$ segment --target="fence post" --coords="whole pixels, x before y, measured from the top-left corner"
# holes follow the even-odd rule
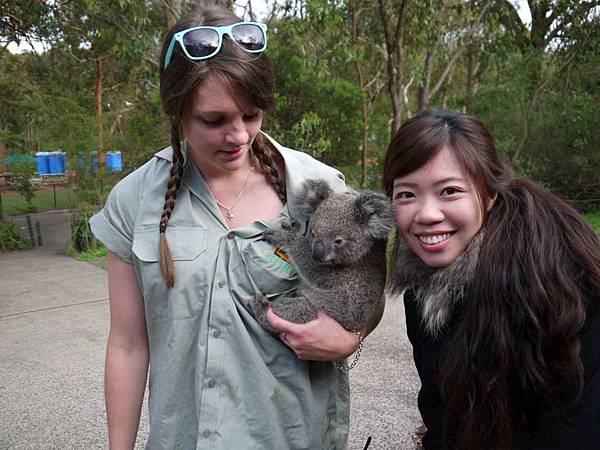
[[[34,234],[31,217],[32,216],[28,215],[26,217],[26,221],[28,229],[29,236],[31,247],[35,248],[36,247],[36,243],[35,239]]]
[[[38,221],[36,221],[36,227],[37,239],[37,243],[38,247],[42,247],[42,239],[40,222]]]

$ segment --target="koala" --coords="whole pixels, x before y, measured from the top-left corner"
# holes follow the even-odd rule
[[[281,229],[265,231],[264,238],[286,252],[300,277],[300,285],[293,295],[269,300],[264,295],[257,295],[251,306],[259,323],[268,330],[275,332],[266,319],[266,309],[271,306],[275,314],[289,321],[300,323],[305,323],[316,318],[318,311],[323,311],[349,330],[357,330],[366,324],[372,316],[383,293],[386,276],[386,241],[393,222],[390,202],[385,195],[370,191],[360,193],[353,191],[338,194],[333,192],[324,180],[308,180],[303,185],[300,208],[310,218],[305,234],[300,233],[297,226],[286,224]]]

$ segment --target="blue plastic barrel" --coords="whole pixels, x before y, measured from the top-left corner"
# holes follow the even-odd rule
[[[105,166],[108,171],[115,172],[122,172],[122,166],[121,151],[114,151],[112,152],[107,152],[105,156]]]
[[[57,152],[59,162],[59,166],[62,174],[66,173],[68,168],[68,163],[67,159],[66,152],[62,151],[58,151],[60,152]]]
[[[58,152],[54,151],[53,152],[49,152],[49,174],[52,175],[57,175],[62,174],[61,168],[60,165],[60,158],[58,154]]]
[[[108,171],[112,171],[112,164],[113,156],[112,152],[106,152],[105,154],[104,161],[105,167],[107,170]]]
[[[37,152],[36,157],[37,171],[40,176],[45,176],[49,174],[50,173],[49,166],[49,156],[47,152]]]

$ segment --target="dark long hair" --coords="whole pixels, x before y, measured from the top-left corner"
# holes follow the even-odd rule
[[[466,297],[440,364],[439,383],[445,410],[444,419],[447,436],[453,435],[455,449],[511,449],[516,435],[534,425],[542,414],[557,414],[577,401],[583,386],[583,373],[578,335],[585,322],[585,302],[598,300],[600,293],[600,244],[596,235],[578,212],[557,197],[531,182],[519,178],[500,160],[491,135],[479,119],[452,112],[430,110],[419,114],[408,121],[399,129],[390,145],[386,156],[383,181],[386,192],[391,195],[394,179],[420,169],[445,146],[451,150],[474,184],[481,199],[496,198],[493,206],[485,216],[482,241],[475,276],[466,286]]]
[[[211,58],[199,61],[190,61],[184,54],[177,43],[174,48],[171,60],[165,71],[163,66],[165,55],[174,34],[187,28],[204,25],[217,26],[229,25],[241,20],[231,12],[220,5],[202,6],[179,20],[168,33],[164,41],[161,54],[160,94],[164,110],[168,117],[171,125],[171,143],[173,155],[170,177],[166,187],[165,201],[160,220],[160,267],[167,286],[173,287],[175,279],[174,267],[166,236],[166,229],[176,201],[184,166],[184,159],[181,148],[182,126],[194,89],[206,79],[209,73],[214,73],[234,92],[245,94],[253,104],[265,111],[271,110],[275,105],[274,92],[274,78],[271,63],[265,54],[256,55],[244,51],[227,37],[224,37],[221,49],[218,54]],[[274,150],[268,141],[258,134],[252,144],[253,154],[266,178],[275,189],[281,199],[285,204],[286,193],[283,178],[279,173],[273,159],[275,155]]]

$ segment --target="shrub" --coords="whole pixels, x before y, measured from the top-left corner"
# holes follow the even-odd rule
[[[74,252],[79,253],[95,249],[98,245],[96,240],[90,229],[89,220],[94,214],[94,212],[84,210],[80,212],[71,214],[71,230],[68,248],[68,252]]]
[[[29,246],[28,242],[23,238],[17,225],[11,222],[5,221],[0,221],[0,250],[3,251],[21,249],[28,248]]]
[[[25,199],[27,203],[27,211],[23,212],[34,212],[38,209],[33,204],[33,199],[35,195],[36,187],[32,181],[32,179],[36,172],[35,165],[27,162],[17,162],[11,166],[11,170],[13,173],[13,180],[12,185]]]

